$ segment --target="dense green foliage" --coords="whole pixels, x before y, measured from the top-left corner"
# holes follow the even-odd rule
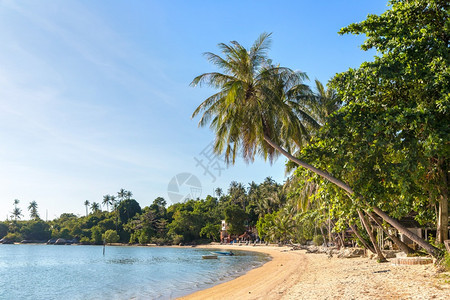
[[[259,230],[279,240],[281,232],[285,232],[284,239],[291,238],[293,229],[300,224],[314,223],[324,233],[325,227],[343,230],[349,226],[361,240],[365,237],[356,225],[359,218],[379,258],[383,260],[368,218],[385,229],[378,216],[413,240],[435,257],[440,256],[439,250],[411,232],[394,218],[413,216],[423,224],[434,224],[437,228],[437,241],[441,242],[448,237],[448,191],[449,171],[448,164],[450,132],[448,125],[449,115],[449,2],[441,0],[420,0],[412,1],[392,0],[389,9],[380,16],[369,15],[366,20],[341,29],[340,33],[365,34],[367,38],[362,49],[376,49],[378,54],[373,62],[365,62],[359,67],[336,75],[331,81],[327,90],[320,84],[316,84],[317,94],[313,93],[299,81],[299,74],[273,64],[266,54],[270,35],[262,34],[248,51],[234,40],[229,45],[219,44],[223,56],[207,53],[207,58],[223,73],[215,72],[202,74],[194,79],[193,85],[204,83],[220,91],[207,99],[194,111],[194,116],[203,111],[199,126],[209,125],[216,135],[215,152],[231,156],[234,163],[237,149],[241,148],[244,159],[252,161],[257,154],[269,160],[281,153],[296,164],[289,168],[303,167],[309,171],[297,170],[293,177],[292,200],[277,212],[258,221]],[[408,250],[400,241],[396,240],[398,246]]]
[[[267,178],[264,182],[259,185],[253,182],[246,188],[242,183],[231,182],[227,195],[220,192],[220,197],[208,196],[204,199],[193,199],[167,206],[166,201],[161,197],[156,198],[151,204],[142,208],[136,200],[118,194],[116,203],[104,201],[104,206],[113,207],[112,211],[104,211],[90,203],[86,205],[91,209],[86,216],[79,216],[69,213],[65,213],[55,220],[46,222],[38,218],[27,221],[10,220],[5,222],[0,222],[0,236],[15,242],[19,242],[23,240],[34,241],[44,241],[61,238],[68,240],[74,240],[84,244],[98,244],[118,242],[148,244],[148,243],[163,244],[196,243],[201,242],[216,241],[220,239],[220,229],[221,220],[226,220],[229,225],[229,232],[236,236],[242,234],[247,230],[254,228],[259,217],[280,208],[284,202],[283,187],[275,182],[271,178]]]

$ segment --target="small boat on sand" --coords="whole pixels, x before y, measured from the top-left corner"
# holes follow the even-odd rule
[[[216,255],[203,255],[202,258],[205,259],[216,259],[219,257]]]
[[[213,251],[212,253],[219,255],[232,256],[235,254],[231,251],[223,252],[225,251]]]

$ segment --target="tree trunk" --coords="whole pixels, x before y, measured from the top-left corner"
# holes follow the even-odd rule
[[[379,263],[380,262],[387,262],[387,261],[382,252],[380,248],[372,231],[372,229],[369,223],[363,214],[361,210],[358,210],[358,214],[361,221],[368,234],[377,255]]]
[[[443,195],[440,196],[439,205],[438,219],[437,226],[437,242],[439,243],[443,243],[445,242],[443,241],[448,239],[448,198]]]
[[[285,156],[290,160],[299,165],[311,171],[335,184],[344,190],[350,195],[355,195],[354,191],[348,185],[325,172],[314,167],[296,158],[286,151],[281,147],[275,143],[265,134],[264,136],[264,140],[275,149]],[[411,232],[405,227],[401,225],[398,221],[391,217],[387,214],[377,207],[371,207],[377,215],[378,215],[400,232],[415,242],[420,246],[425,249],[428,253],[434,257],[438,257],[440,253],[440,250],[434,247],[418,236]]]
[[[346,191],[350,194],[354,194],[354,191],[348,185],[332,176],[327,173],[312,166],[300,160],[293,156],[271,140],[267,135],[264,135],[264,140],[275,149],[285,156],[290,160],[303,167],[309,170],[326,179],[335,184]]]
[[[380,209],[376,207],[372,207],[373,211],[401,233],[416,243],[424,249],[431,255],[436,258],[440,257],[441,252],[440,250],[428,243],[418,236],[412,232],[410,231],[402,225],[395,219],[391,217]]]
[[[328,244],[326,236],[324,233],[322,225],[320,226],[320,230],[324,240],[324,244],[325,244],[327,248],[328,246]]]
[[[345,245],[343,240],[340,234],[339,233],[335,233],[335,237],[334,240],[341,243],[343,249],[344,247],[345,249]],[[338,244],[338,249],[342,248],[339,245]],[[333,222],[332,224],[333,228],[335,225]]]
[[[386,230],[382,224],[373,213],[368,213],[368,214],[382,229],[388,236],[399,248],[401,250],[407,254],[411,254],[416,252],[406,244],[400,240],[397,236],[393,235],[391,235],[387,229]]]
[[[359,234],[355,225],[350,225],[350,227],[359,240],[360,240],[364,247],[374,253],[375,253],[375,249],[368,244],[364,238]]]
[[[439,201],[439,209],[437,221],[437,242],[442,243],[449,238],[448,233],[448,222],[449,218],[448,211],[448,182],[447,177],[448,173],[445,167],[445,162],[442,162],[439,174],[442,180],[442,184],[441,193]]]

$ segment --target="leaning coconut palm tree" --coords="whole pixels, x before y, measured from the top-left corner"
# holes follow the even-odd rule
[[[191,84],[195,86],[205,84],[221,90],[205,100],[193,113],[193,118],[203,111],[203,114],[198,125],[203,126],[209,123],[211,128],[216,132],[216,138],[213,149],[218,153],[224,151],[227,162],[234,163],[240,148],[245,161],[252,161],[257,153],[272,161],[280,154],[270,145],[269,141],[277,144],[289,151],[294,147],[301,146],[308,134],[307,125],[318,125],[314,121],[297,101],[297,97],[301,94],[311,93],[309,89],[303,82],[307,77],[305,73],[293,71],[287,68],[272,65],[266,54],[270,44],[270,34],[263,33],[249,51],[237,42],[231,42],[232,45],[218,44],[225,56],[224,58],[209,52],[205,54],[209,61],[223,69],[224,73],[206,73],[196,77]]]
[[[266,53],[270,44],[270,34],[263,33],[255,42],[249,50],[234,41],[229,45],[221,43],[219,47],[224,54],[224,58],[210,52],[204,53],[210,62],[222,69],[224,73],[215,72],[202,74],[193,79],[191,85],[195,86],[204,84],[221,90],[202,102],[193,113],[192,118],[203,112],[199,122],[199,126],[205,126],[208,122],[216,134],[214,150],[217,154],[224,151],[227,162],[234,163],[240,147],[245,161],[253,161],[257,153],[272,162],[280,153],[295,163],[331,181],[352,195],[354,191],[345,183],[291,155],[292,151],[301,146],[308,135],[307,127],[319,126],[304,109],[308,105],[300,102],[306,95],[310,95],[312,91],[302,82],[307,78],[305,73],[295,72],[287,68],[277,66],[273,66]]]
[[[303,96],[310,93],[309,88],[302,81],[308,77],[303,73],[273,65],[266,55],[270,45],[270,34],[263,33],[248,50],[237,42],[233,40],[229,45],[222,43],[218,45],[225,57],[209,52],[204,54],[210,62],[222,69],[224,73],[216,72],[207,73],[197,76],[190,84],[194,86],[205,84],[220,90],[202,102],[193,113],[192,118],[202,113],[198,126],[204,126],[209,123],[216,136],[214,144],[214,152],[219,153],[225,152],[225,158],[228,163],[234,163],[240,149],[246,162],[253,161],[257,153],[271,162],[280,154],[284,155],[290,160],[335,184],[352,197],[358,197],[349,185],[321,170],[297,158],[291,154],[302,145],[309,135],[307,129],[318,125],[304,109],[308,105],[301,103]],[[440,251],[410,231],[377,207],[372,207],[373,211],[406,236],[421,246],[434,256],[438,256]]]

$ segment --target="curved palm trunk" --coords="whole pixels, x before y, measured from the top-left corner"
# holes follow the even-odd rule
[[[264,135],[264,140],[275,149],[285,156],[290,160],[303,167],[309,170],[326,179],[335,184],[346,191],[350,194],[354,194],[354,191],[348,185],[325,172],[310,165],[300,160],[293,156],[281,147],[275,143],[266,135]]]
[[[289,153],[281,147],[275,143],[265,134],[263,139],[270,145],[290,160],[299,165],[311,171],[335,184],[344,190],[351,195],[355,194],[353,190],[348,185],[325,172],[314,167],[298,159]],[[440,256],[440,250],[434,247],[430,244],[410,231],[396,220],[387,214],[377,207],[372,207],[375,213],[388,223],[427,251],[431,255],[436,258]]]
[[[450,174],[449,174],[446,160],[441,160],[439,170],[439,175],[441,179],[441,193],[439,201],[439,206],[437,220],[438,220],[437,225],[437,242],[442,243],[449,238],[448,231],[449,212],[448,191],[448,183]]]
[[[373,211],[382,218],[388,223],[390,224],[400,232],[410,239],[415,242],[423,248],[430,254],[434,257],[436,258],[440,256],[440,250],[426,242],[421,238],[401,225],[397,220],[391,217],[383,211],[377,207],[372,207]]]
[[[375,249],[366,242],[358,232],[356,226],[354,225],[349,225],[352,230],[358,239],[360,240],[364,247],[374,253],[375,253]]]
[[[368,213],[366,212],[377,224],[386,234],[399,248],[401,250],[407,254],[411,254],[416,252],[406,244],[400,240],[397,236],[393,235],[391,235],[387,229],[385,229],[383,225],[377,218],[373,213]]]
[[[378,245],[378,244],[374,235],[371,227],[369,223],[364,215],[361,211],[362,210],[358,210],[358,215],[365,229],[368,234],[372,244],[374,248],[378,258],[379,263],[380,262],[387,262],[387,261]]]

